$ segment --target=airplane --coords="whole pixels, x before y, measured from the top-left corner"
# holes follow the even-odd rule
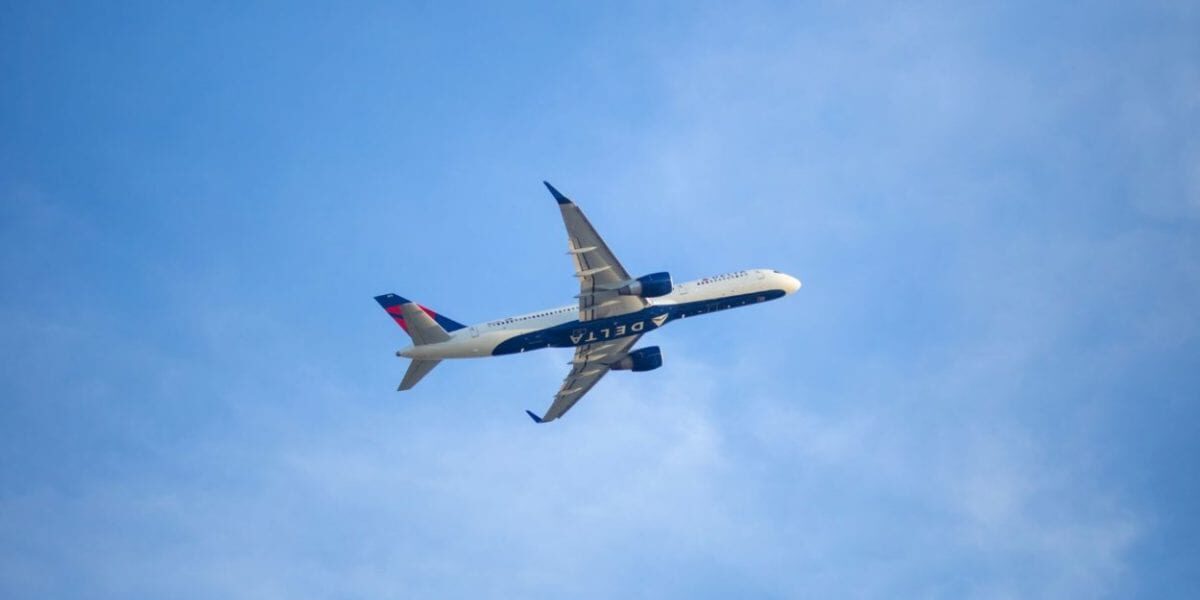
[[[413,342],[395,355],[412,359],[398,391],[411,389],[444,359],[485,357],[515,354],[546,348],[575,348],[570,370],[548,410],[540,416],[531,411],[525,411],[535,423],[546,423],[563,417],[609,370],[648,371],[662,367],[663,359],[658,345],[631,350],[642,336],[673,321],[773,300],[797,292],[802,282],[791,276],[773,269],[747,269],[675,284],[667,271],[632,278],[577,205],[547,182],[543,182],[558,204],[568,234],[568,249],[581,287],[575,304],[468,326],[393,293],[374,297]]]

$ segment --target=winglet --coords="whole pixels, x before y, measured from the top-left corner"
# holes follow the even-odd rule
[[[539,424],[544,423],[544,420],[532,412],[526,409],[526,413],[535,423]]]
[[[543,181],[544,184],[559,204],[570,204],[571,200],[562,194],[547,181]]]

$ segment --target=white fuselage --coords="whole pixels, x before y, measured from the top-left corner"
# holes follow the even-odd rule
[[[765,301],[796,292],[801,284],[798,279],[768,268],[733,272],[678,284],[665,296],[647,299],[648,306],[638,313],[620,318],[579,323],[579,310],[576,304],[480,323],[452,332],[450,339],[441,343],[409,346],[396,353],[400,356],[417,359],[471,358],[493,356],[502,344],[539,335],[562,343],[547,342],[536,347],[581,345],[651,331],[672,320]],[[565,330],[571,330],[576,335],[567,335]]]

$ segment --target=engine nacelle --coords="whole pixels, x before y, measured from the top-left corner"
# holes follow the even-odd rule
[[[669,272],[657,272],[639,278],[617,290],[620,295],[629,295],[650,298],[664,296],[672,292],[673,284]]]
[[[614,370],[630,370],[636,372],[648,371],[661,367],[663,363],[661,352],[659,347],[655,346],[650,346],[633,351],[614,363],[610,368]]]

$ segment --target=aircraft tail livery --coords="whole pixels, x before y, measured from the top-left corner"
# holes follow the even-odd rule
[[[426,307],[417,304],[395,294],[385,294],[375,298],[378,302],[393,319],[413,339],[413,344],[418,346],[441,343],[450,340],[449,332],[462,330],[465,326],[447,317],[438,314]],[[426,360],[414,359],[410,365],[398,389],[400,391],[411,389],[442,360]]]
[[[376,301],[392,316],[393,320],[413,338],[415,344],[434,343],[418,341],[418,337],[410,330],[411,322],[407,317],[406,310],[410,310],[414,313],[423,312],[442,330],[442,335],[466,328],[464,325],[432,310],[395,294],[385,294],[375,297]],[[439,342],[447,339],[437,335]],[[404,309],[407,305],[411,309]],[[421,321],[426,321],[422,316]]]

